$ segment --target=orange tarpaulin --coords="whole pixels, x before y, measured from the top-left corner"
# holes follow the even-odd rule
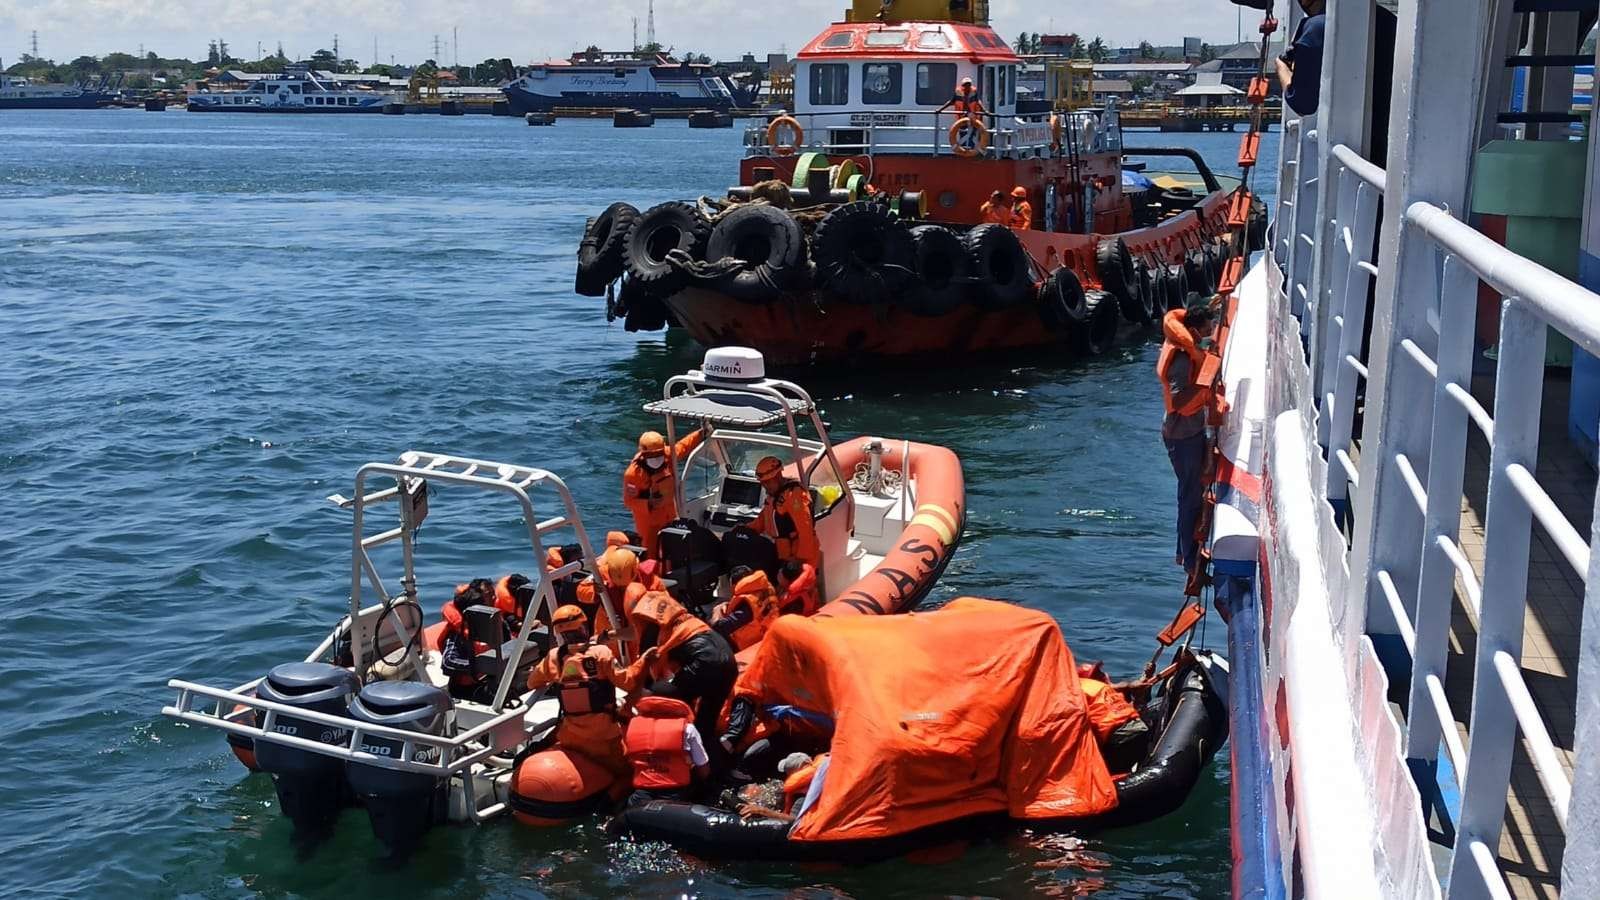
[[[1020,819],[1088,816],[1116,806],[1115,788],[1094,740],[1073,658],[1054,620],[1044,613],[992,601],[962,598],[935,612],[887,616],[817,617],[784,616],[776,620],[735,690],[762,705],[785,704],[833,718],[835,725],[829,767],[818,799],[789,834],[793,841],[877,839],[972,815],[1003,812]]]

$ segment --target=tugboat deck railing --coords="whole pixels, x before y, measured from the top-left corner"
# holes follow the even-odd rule
[[[904,124],[885,124],[870,118],[858,123],[852,121],[852,112],[793,113],[805,135],[795,153],[818,151],[833,156],[891,154],[934,156],[956,156],[948,130],[961,117],[950,113],[915,112],[890,114],[906,120]],[[1057,153],[1048,117],[998,116],[986,115],[982,119],[990,129],[990,146],[978,158],[1039,158]],[[1121,130],[1115,112],[1100,111],[1095,113],[1063,113],[1062,152],[1075,141],[1078,153],[1096,153],[1121,149]],[[767,139],[766,124],[746,129],[745,142],[748,156],[769,156],[774,151]],[[1087,142],[1083,142],[1085,122],[1093,126]],[[865,116],[886,115],[881,113],[853,113]],[[849,137],[835,136],[838,132],[848,133]]]

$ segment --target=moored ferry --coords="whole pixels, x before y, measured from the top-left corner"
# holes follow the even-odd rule
[[[724,112],[750,104],[752,99],[710,65],[677,60],[660,53],[645,58],[634,52],[579,52],[566,59],[534,63],[501,89],[515,114],[553,111],[557,109],[600,109],[629,108],[644,111],[709,110]]]
[[[737,183],[722,202],[662,204],[644,212],[616,203],[591,221],[579,251],[578,293],[613,298],[608,311],[638,331],[678,323],[703,344],[734,342],[756,347],[778,364],[933,359],[952,351],[975,353],[1056,347],[1087,354],[1103,351],[1122,325],[1148,326],[1192,291],[1212,291],[1230,248],[1221,237],[1234,216],[1264,225],[1262,209],[1229,210],[1229,192],[1192,152],[1151,147],[1138,153],[1190,157],[1203,190],[1193,194],[1125,190],[1122,173],[1126,149],[1115,107],[1095,108],[1081,92],[1066,89],[1055,112],[1022,114],[1017,100],[1020,59],[987,22],[986,5],[942,0],[857,0],[842,20],[827,27],[796,56],[795,109],[749,131]],[[1006,198],[1003,211],[984,207],[995,195]],[[967,79],[974,95],[955,102]]]
[[[0,72],[0,109],[91,109],[106,106],[113,102],[117,95],[112,91],[106,90],[104,84],[93,88],[82,85],[50,84],[38,84],[25,77],[6,75]]]
[[[187,109],[192,112],[277,113],[381,113],[385,104],[400,101],[400,96],[389,93],[347,88],[335,83],[324,81],[308,70],[303,68],[254,82],[247,89],[236,91],[201,91],[188,94]]]

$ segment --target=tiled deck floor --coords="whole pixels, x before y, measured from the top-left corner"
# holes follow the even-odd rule
[[[1572,765],[1578,645],[1584,589],[1583,578],[1574,572],[1548,537],[1537,525],[1531,548],[1522,668],[1530,691],[1540,709],[1569,777]],[[1564,834],[1527,754],[1525,741],[1519,740],[1500,849],[1501,867],[1515,898],[1552,898],[1558,896]],[[1589,535],[1597,476],[1566,436],[1568,383],[1562,375],[1546,379],[1537,479],[1586,540]],[[1477,626],[1458,586],[1450,639],[1451,651],[1446,677],[1446,691],[1464,742],[1467,737]],[[1460,541],[1480,580],[1483,574],[1486,483],[1490,464],[1489,447],[1475,429],[1471,429]],[[1474,384],[1474,392],[1487,408],[1492,400],[1492,382]]]

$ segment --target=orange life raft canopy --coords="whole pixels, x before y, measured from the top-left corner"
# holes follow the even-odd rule
[[[896,616],[781,617],[773,625],[735,690],[762,705],[784,704],[832,718],[835,724],[829,767],[818,799],[788,833],[793,842],[876,840],[975,815],[1003,813],[1018,819],[1078,818],[1115,808],[1118,796],[1092,733],[1072,654],[1054,620],[1044,613],[993,601],[962,598],[937,611]]]

